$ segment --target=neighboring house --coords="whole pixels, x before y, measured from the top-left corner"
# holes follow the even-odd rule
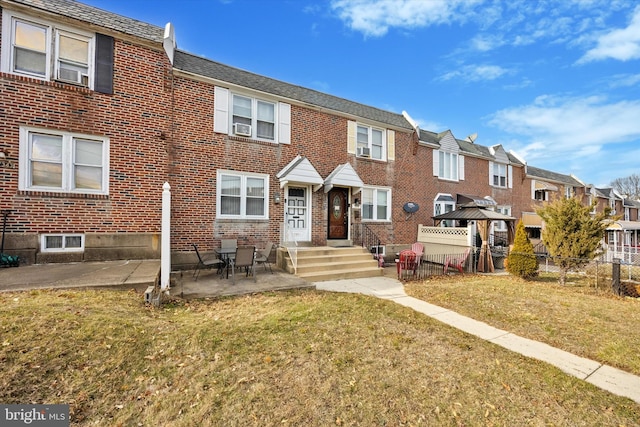
[[[1,210],[10,210],[5,248],[28,263],[120,259],[159,258],[162,183],[171,184],[171,247],[175,263],[188,263],[194,242],[205,251],[217,247],[222,239],[238,239],[240,244],[262,245],[266,243],[349,246],[365,227],[385,245],[409,245],[416,240],[418,225],[432,223],[432,217],[471,203],[521,219],[537,202],[580,182],[572,178],[526,166],[526,162],[500,146],[475,145],[475,136],[457,140],[451,131],[436,133],[420,129],[407,114],[394,113],[248,72],[176,49],[171,24],[164,29],[68,0],[2,0],[2,43],[0,47],[0,110],[3,114],[0,131]],[[495,222],[489,239],[507,241],[510,234],[505,223]]]
[[[571,175],[566,175],[528,165],[526,167],[526,176],[522,186],[529,189],[528,198],[528,202],[522,202],[523,210],[521,218],[528,235],[534,246],[539,244],[541,240],[541,232],[543,225],[542,219],[536,214],[537,209],[542,208],[546,202],[552,202],[558,199],[576,197],[582,200],[585,193],[585,185],[575,177]],[[528,203],[529,209],[524,209]]]
[[[627,198],[620,194],[613,188],[597,188],[592,186],[588,190],[589,198],[589,202],[596,200],[596,207],[593,213],[600,212],[608,206],[611,211],[611,215],[612,219],[610,225],[607,227],[604,242],[607,247],[607,255],[608,259],[619,258],[633,262],[637,261],[635,255],[638,253],[640,245],[640,223],[638,220],[638,211],[640,203]]]
[[[170,134],[171,64],[163,48],[163,29],[71,1],[57,0],[0,0],[2,11],[2,38],[0,62],[0,147],[5,155],[0,167],[0,209],[9,211],[5,250],[20,256],[25,263],[159,257],[160,193],[164,181],[170,152],[166,136]]]
[[[434,216],[454,210],[461,205],[470,205],[479,206],[511,216],[520,215],[521,184],[524,171],[524,163],[511,153],[507,153],[501,145],[487,147],[475,143],[475,138],[457,139],[449,130],[438,134],[432,132],[420,130],[420,149],[428,149],[431,153],[432,169],[424,168],[424,174],[417,182],[423,182],[427,190],[423,195],[422,201]],[[507,224],[502,221],[491,222],[491,229],[489,233],[491,244],[504,244],[508,242],[508,233]],[[441,222],[442,226],[464,225],[445,220]]]

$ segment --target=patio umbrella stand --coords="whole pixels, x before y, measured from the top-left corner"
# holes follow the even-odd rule
[[[2,237],[0,245],[0,267],[19,267],[19,257],[6,254],[4,252],[5,233],[6,229],[7,219],[10,212],[9,210],[2,210],[3,220],[3,224]]]

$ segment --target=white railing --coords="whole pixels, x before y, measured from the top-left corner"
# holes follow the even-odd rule
[[[617,258],[624,262],[629,264],[640,265],[640,252],[639,247],[635,246],[616,244],[608,244],[606,252],[606,260],[610,262],[615,258]]]
[[[280,245],[286,248],[293,265],[294,270],[294,274],[297,274],[298,243],[295,235],[287,225],[286,223],[282,223],[280,229]]]

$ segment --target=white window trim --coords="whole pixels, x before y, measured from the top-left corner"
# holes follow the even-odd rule
[[[446,205],[450,205],[454,208],[450,211],[455,211],[456,205],[456,201],[437,201],[441,196],[445,196],[452,197],[452,195],[448,193],[438,193],[434,198],[434,216],[446,213]],[[453,220],[442,220],[440,224],[441,227],[452,227],[455,225]],[[441,212],[437,214],[437,206],[441,204]]]
[[[234,171],[230,170],[221,170],[217,170],[216,185],[216,217],[222,219],[262,220],[269,219],[269,175],[255,173]],[[241,177],[241,191],[240,198],[241,202],[240,215],[230,215],[221,213],[221,185],[220,185],[222,175]],[[264,215],[260,216],[252,215],[246,215],[246,179],[251,177],[264,179]]]
[[[513,188],[513,169],[512,165],[504,163],[489,161],[489,185],[496,188]],[[500,174],[496,175],[494,173],[494,165],[499,165],[497,167],[504,166],[504,170],[505,184],[504,186],[499,184],[497,186],[494,182],[494,177],[496,176],[500,177],[504,176]]]
[[[450,181],[455,182],[464,181],[465,177],[464,156],[458,152],[456,152],[445,150],[433,150],[433,176],[437,176],[441,180]],[[456,155],[456,160],[455,165],[449,165],[451,166],[455,166],[456,178],[445,177],[440,175],[440,152],[446,157],[447,153],[450,156]],[[452,167],[451,171],[455,170]]]
[[[230,136],[236,136],[233,127],[233,95],[241,96],[252,99],[252,104],[261,101],[271,103],[275,105],[274,118],[274,139],[257,138],[257,129],[254,122],[257,118],[252,117],[251,136],[238,136],[241,137],[273,144],[291,144],[291,105],[277,100],[263,97],[258,97],[254,94],[248,92],[236,91],[232,91],[227,88],[215,86],[214,91],[214,132],[226,134]]]
[[[3,10],[2,31],[2,50],[0,71],[10,74],[28,76],[28,77],[45,81],[60,81],[57,79],[58,65],[58,38],[60,33],[86,39],[89,43],[88,54],[88,72],[89,80],[88,88],[93,89],[95,69],[94,63],[95,51],[95,34],[51,23],[51,22],[5,9]],[[13,71],[13,24],[14,20],[18,20],[37,25],[42,26],[47,28],[46,37],[46,64],[44,77],[35,74]],[[70,83],[61,79],[60,82]]]
[[[19,132],[20,136],[19,157],[19,190],[24,191],[34,191],[58,193],[109,195],[109,174],[110,170],[109,147],[109,138],[99,136],[66,132],[55,130],[37,128],[21,126]],[[59,136],[62,137],[62,163],[63,167],[62,178],[62,184],[61,188],[36,186],[31,185],[29,134],[35,133]],[[102,143],[102,173],[101,190],[83,189],[77,189],[73,188],[73,168],[74,162],[73,143],[74,139],[81,139],[90,140]]]
[[[85,238],[84,234],[42,234],[41,239],[40,252],[45,253],[75,252],[84,252],[85,242]],[[63,241],[63,248],[47,248],[46,243],[48,237],[62,237]],[[66,248],[64,244],[67,237],[80,237],[81,244],[80,247]]]
[[[493,221],[494,227],[494,231],[505,232],[507,231],[507,226],[505,221],[495,221],[494,223]],[[511,216],[511,206],[505,206],[501,205],[496,207],[495,211],[506,215]]]
[[[356,130],[356,156],[360,158],[369,158],[374,160],[385,161],[387,160],[387,131],[386,129],[359,122],[357,122],[355,132]],[[357,139],[358,131],[358,127],[367,128],[368,134],[367,146],[369,149],[371,154],[368,156],[358,156],[358,149],[359,143]],[[373,149],[372,134],[373,130],[379,131],[381,134],[381,157],[377,158],[373,157]]]
[[[373,212],[377,213],[377,191],[383,191],[387,192],[387,196],[386,219],[365,218],[362,215],[362,222],[375,222],[379,223],[392,221],[391,213],[392,199],[392,189],[389,187],[384,187],[366,186],[362,188],[362,191],[367,190],[374,190],[373,199]],[[362,210],[364,205],[364,201],[361,193],[360,209]]]

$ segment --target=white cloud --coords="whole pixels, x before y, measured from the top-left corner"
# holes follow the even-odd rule
[[[596,46],[588,51],[577,63],[583,63],[611,58],[622,61],[626,61],[640,58],[640,6],[635,8],[630,24],[625,29],[616,29],[609,32],[598,37]]]
[[[591,157],[607,145],[628,142],[640,138],[640,105],[640,101],[624,101],[609,103],[602,97],[569,98],[553,96],[540,96],[532,104],[497,111],[491,118],[490,124],[508,133],[520,135],[529,139],[521,150],[525,156],[532,156],[532,158],[551,158],[561,156],[568,158],[582,158]]]
[[[609,87],[613,88],[628,87],[632,87],[640,84],[640,74],[620,74],[609,77],[608,81]]]
[[[485,64],[481,65],[467,65],[453,71],[447,73],[439,77],[438,80],[446,81],[454,79],[463,80],[467,82],[474,82],[495,80],[505,75],[513,73],[515,71],[496,65]]]
[[[478,3],[483,0],[431,0],[427,1],[405,0],[333,0],[330,7],[338,13],[339,18],[346,22],[351,29],[361,32],[366,36],[378,37],[386,34],[391,27],[408,29],[463,20],[466,14],[461,13],[464,9]]]

